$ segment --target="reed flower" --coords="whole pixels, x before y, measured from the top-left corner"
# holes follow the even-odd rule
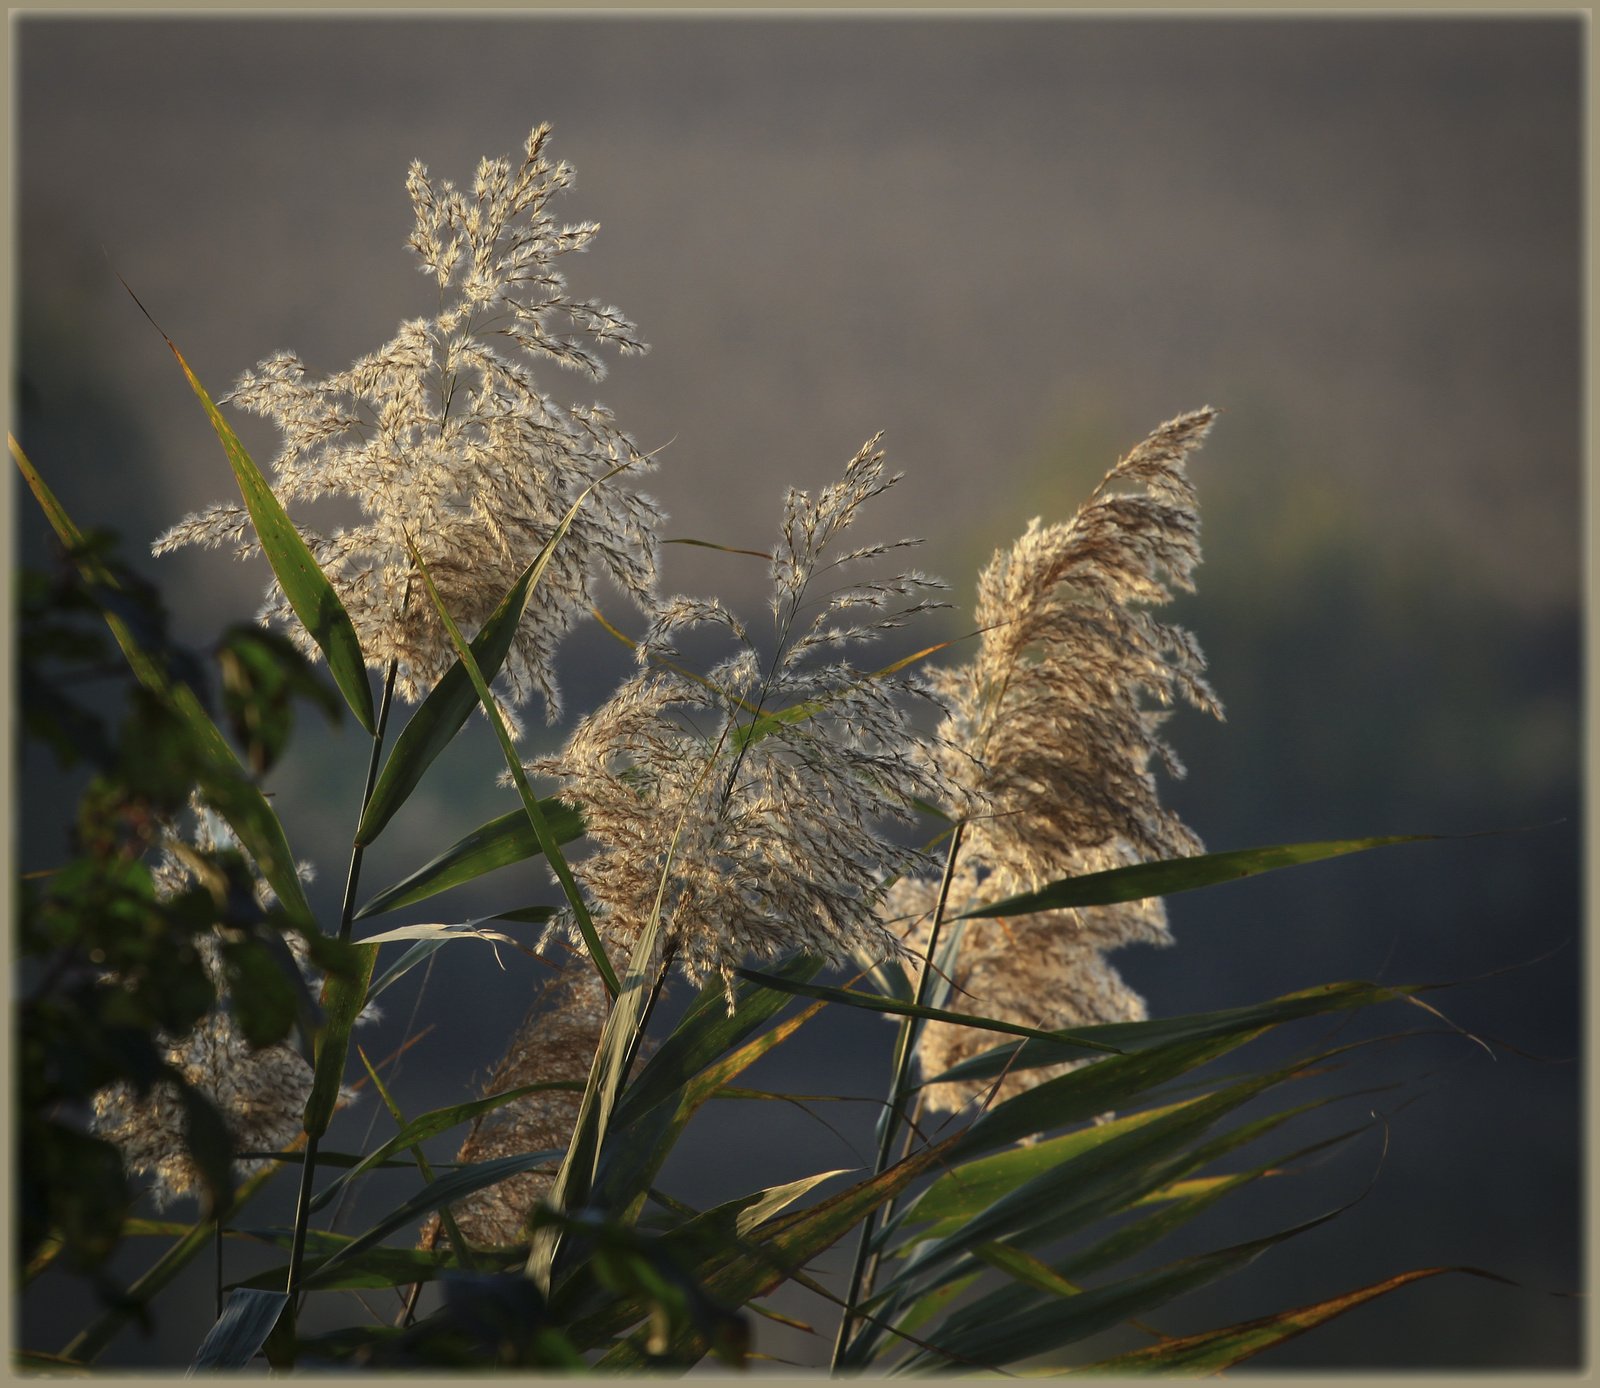
[[[545,985],[498,1065],[481,1086],[484,1097],[528,1084],[554,1080],[586,1082],[607,1016],[607,999],[598,974],[586,965],[574,963]],[[581,1102],[581,1093],[556,1091],[527,1095],[475,1119],[456,1161],[468,1164],[544,1150],[563,1151],[569,1144]],[[521,1243],[525,1219],[550,1188],[554,1175],[527,1171],[472,1194],[451,1208],[462,1234],[473,1244],[501,1245]],[[441,1232],[437,1217],[425,1227],[418,1247],[437,1248]]]
[[[414,592],[406,536],[413,538],[451,613],[469,634],[488,616],[585,489],[622,463],[630,472],[594,488],[537,585],[502,672],[511,704],[522,704],[536,687],[553,722],[560,707],[552,666],[558,641],[591,606],[598,576],[605,573],[641,604],[649,600],[655,575],[657,507],[623,482],[649,464],[601,405],[560,407],[536,386],[529,364],[540,359],[601,378],[600,343],[629,353],[647,350],[618,309],[569,294],[557,258],[588,246],[597,224],[558,225],[548,206],[573,181],[570,168],[545,157],[549,127],[534,130],[519,168],[504,159],[482,161],[470,192],[431,182],[422,163],[413,162],[407,184],[417,221],[408,245],[441,292],[437,316],[405,322],[391,342],[343,371],[319,378],[294,352],[280,352],[238,379],[230,402],[276,422],[285,440],[275,462],[275,493],[285,505],[333,495],[356,498],[367,521],[326,535],[303,526],[300,531],[349,612],[369,666],[398,662],[397,688],[409,700],[419,700],[455,660],[451,642],[431,605]],[[234,544],[242,557],[259,550],[242,505],[217,504],[190,515],[156,540],[157,555],[184,544]],[[274,582],[261,615],[284,624],[310,655],[317,651]]]
[[[281,1151],[301,1133],[303,1111],[312,1086],[312,1069],[293,1047],[284,1043],[253,1049],[232,1019],[227,1006],[228,982],[217,934],[199,936],[195,942],[218,995],[218,1005],[184,1038],[168,1038],[164,1059],[187,1083],[204,1093],[218,1109],[239,1151]],[[202,1184],[202,1177],[187,1148],[185,1111],[176,1087],[161,1080],[142,1095],[124,1082],[108,1087],[93,1097],[91,1127],[119,1147],[129,1171],[153,1176],[150,1193],[158,1210]],[[186,840],[198,852],[242,851],[227,825],[193,800],[194,824]],[[151,873],[159,896],[167,899],[197,880],[189,859],[169,846]],[[285,937],[308,985],[314,992],[321,980],[308,961],[304,942],[296,935]],[[256,902],[264,909],[273,905],[272,889],[256,874]],[[259,1158],[235,1163],[242,1179],[267,1165]],[[369,1006],[359,1021],[377,1020],[377,1009]],[[297,864],[303,880],[311,879],[311,864]],[[341,1093],[341,1107],[354,1099],[352,1090]]]
[[[917,688],[886,673],[870,674],[839,658],[839,648],[874,636],[939,603],[925,595],[943,584],[917,572],[823,588],[826,576],[900,546],[877,543],[839,554],[835,549],[865,502],[892,487],[873,439],[851,460],[842,479],[817,494],[789,491],[780,541],[772,559],[774,647],[764,658],[736,615],[719,604],[678,597],[661,603],[637,654],[645,668],[577,728],[563,752],[528,768],[561,780],[561,794],[581,803],[596,852],[575,868],[610,950],[625,960],[660,899],[661,949],[697,983],[717,971],[727,978],[748,956],[771,959],[802,949],[841,964],[860,954],[877,959],[901,953],[901,943],[877,916],[882,882],[924,860],[879,832],[884,821],[911,821],[913,797],[939,797],[951,790],[938,766],[922,754],[902,703]],[[738,648],[703,678],[690,674],[672,641],[684,629],[710,624],[723,626]]]
[[[970,819],[945,914],[1039,888],[1051,880],[1204,851],[1198,837],[1159,802],[1152,762],[1180,777],[1183,768],[1157,731],[1178,698],[1220,717],[1221,708],[1203,676],[1204,658],[1191,632],[1156,620],[1149,608],[1171,600],[1171,585],[1192,592],[1191,571],[1200,560],[1198,502],[1186,474],[1186,458],[1205,438],[1216,412],[1206,407],[1163,424],[1108,473],[1070,522],[1043,527],[1036,519],[1009,551],[998,553],[980,577],[977,610],[982,643],[972,663],[938,673],[930,682],[950,710],[936,746],[941,771],[964,789]],[[1105,959],[1106,952],[1130,943],[1172,944],[1163,902],[1154,900],[964,923],[954,979],[959,1009],[1023,1025],[1050,1029],[1144,1018],[1146,1005]],[[928,1077],[996,1043],[993,1034],[934,1022],[925,1029],[918,1053],[921,1072]],[[899,882],[886,906],[909,942],[925,939],[938,887],[924,877]],[[936,1085],[926,1092],[930,1108],[954,1111],[988,1086]],[[1070,1066],[1008,1075],[996,1095],[1003,1099]]]

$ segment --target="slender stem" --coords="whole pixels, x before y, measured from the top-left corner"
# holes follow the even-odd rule
[[[900,1130],[900,1114],[919,1028],[917,1018],[906,1017],[901,1024],[888,1103],[881,1120],[879,1147],[873,1176],[881,1175],[889,1166],[893,1147]],[[863,1281],[878,1213],[875,1209],[868,1213],[862,1224],[844,1312],[841,1318],[830,1367],[833,1373],[839,1369],[850,1338],[857,1303],[863,1299]],[[932,961],[936,951],[946,903],[963,837],[963,822],[957,824],[951,839],[937,902],[915,994],[916,1006],[925,1006],[932,975]]]
[[[379,769],[380,757],[397,674],[397,660],[390,660],[376,731],[373,741],[362,801],[363,816],[374,790]],[[339,936],[340,940],[348,940],[351,931],[363,849],[363,845],[357,844],[353,847],[341,917]]]
[[[291,1297],[284,1314],[294,1316],[294,1298],[299,1288],[309,1219],[318,1143],[318,1137],[310,1137],[307,1141],[299,1191],[286,1290]],[[374,735],[360,813],[364,815],[375,786],[387,722],[391,707],[398,663],[397,659],[392,659],[388,668],[376,731]],[[363,848],[358,844],[353,846],[340,922],[339,939],[347,942],[351,933]]]
[[[223,1223],[218,1219],[215,1231],[215,1299],[217,1316],[220,1320],[223,1309]]]

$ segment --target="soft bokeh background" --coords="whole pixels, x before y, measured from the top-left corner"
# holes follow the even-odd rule
[[[1373,1190],[1351,1211],[1157,1319],[1175,1334],[1320,1298],[1413,1266],[1471,1263],[1537,1291],[1448,1276],[1410,1287],[1254,1362],[1258,1368],[1574,1367],[1582,1358],[1578,1304],[1540,1293],[1579,1288],[1579,1065],[1579,1006],[1580,21],[1576,19],[769,19],[505,18],[128,20],[58,15],[15,24],[22,441],[79,521],[119,527],[136,557],[179,515],[232,491],[219,448],[163,345],[115,282],[125,277],[214,391],[276,348],[336,370],[432,303],[405,250],[407,161],[464,182],[481,154],[512,153],[539,120],[580,175],[563,211],[606,230],[569,272],[578,291],[621,305],[654,346],[598,386],[545,375],[558,398],[603,399],[662,465],[651,487],[672,513],[669,532],[762,549],[787,484],[819,485],[878,430],[907,479],[877,515],[884,537],[926,535],[921,564],[952,579],[965,608],[977,566],[1031,516],[1066,517],[1103,470],[1160,420],[1207,402],[1227,409],[1197,464],[1209,559],[1181,612],[1207,648],[1228,723],[1180,712],[1170,730],[1192,773],[1169,797],[1213,848],[1367,834],[1553,827],[1373,855],[1175,900],[1176,950],[1127,952],[1117,961],[1159,1015],[1241,1004],[1341,977],[1438,982],[1523,966],[1433,998],[1454,1021],[1542,1059],[1487,1053],[1461,1037],[1417,1040],[1366,1060],[1360,1083],[1404,1086],[1355,1100],[1314,1134],[1391,1113],[1387,1157],[1375,1132],[1334,1162],[1215,1211],[1165,1257],[1258,1235]],[[408,1112],[464,1098],[523,1014],[538,966],[462,945],[395,991],[369,1055],[430,1024],[395,1081]],[[699,1119],[664,1184],[693,1204],[869,1158],[870,1106],[832,1105],[830,1131],[787,1106],[719,1105]],[[365,749],[305,714],[296,752],[271,780],[293,843],[322,868],[314,903],[335,910]],[[513,802],[492,784],[497,750],[476,720],[368,858],[364,881],[376,889]],[[816,1092],[882,1093],[891,1032],[869,1015],[824,1015],[749,1082]],[[139,562],[166,589],[182,636],[198,643],[257,603],[265,573],[212,552]],[[208,1271],[197,1267],[158,1303],[154,1336],[125,1331],[105,1363],[184,1363],[211,1320]],[[71,800],[42,761],[27,760],[22,866],[56,861]],[[756,604],[758,561],[675,548],[665,585]],[[80,1288],[51,1273],[28,1296],[21,1327],[28,1346],[55,1351],[92,1308]],[[591,707],[626,667],[615,643],[587,629],[565,648],[569,707]],[[549,891],[532,867],[421,906],[406,919],[462,919]],[[762,1322],[759,1347],[786,1360],[819,1363],[827,1343]],[[347,1219],[357,1229],[404,1193],[375,1179]],[[774,1301],[832,1335],[833,1311],[805,1293]],[[17,505],[23,558],[40,562],[42,529],[25,497]],[[353,1146],[374,1121],[370,1099],[329,1141]],[[249,417],[238,428],[263,462],[275,450],[271,431]],[[288,1181],[247,1222],[287,1222]],[[1378,1029],[1439,1024],[1398,1005]],[[363,1314],[352,1300],[326,1297],[326,1323]],[[230,1273],[277,1260],[237,1245]],[[117,1264],[131,1278],[154,1254],[131,1245]],[[960,634],[963,612],[908,639]]]

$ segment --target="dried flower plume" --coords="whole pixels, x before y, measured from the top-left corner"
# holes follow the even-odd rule
[[[940,672],[931,682],[951,712],[940,732],[939,759],[944,775],[964,788],[970,821],[946,911],[952,918],[973,905],[1036,889],[1054,879],[1204,851],[1199,839],[1158,801],[1151,761],[1180,776],[1183,768],[1157,731],[1176,698],[1221,717],[1220,705],[1203,677],[1204,659],[1191,632],[1156,620],[1148,608],[1171,600],[1169,584],[1192,592],[1191,571],[1200,560],[1198,508],[1184,462],[1208,432],[1216,412],[1206,407],[1163,424],[1110,471],[1070,522],[1042,527],[1036,519],[1009,551],[998,553],[980,578],[977,613],[983,643],[971,664]],[[1144,1018],[1146,1007],[1103,956],[1130,942],[1171,944],[1163,902],[1156,900],[964,923],[955,979],[960,1009],[1042,1029]],[[997,1042],[993,1034],[936,1023],[926,1027],[918,1053],[923,1074],[933,1075]],[[887,906],[910,940],[926,937],[937,884],[909,879],[897,885]],[[988,1086],[938,1084],[926,1094],[930,1108],[954,1110]],[[996,1096],[1002,1099],[1067,1068],[1022,1071],[1005,1079]]]
[[[199,937],[196,943],[220,1002],[184,1039],[169,1039],[164,1060],[216,1105],[239,1151],[281,1151],[301,1133],[303,1111],[312,1086],[312,1068],[287,1043],[252,1049],[227,1009],[228,984],[217,935]],[[173,1085],[158,1081],[142,1098],[131,1086],[119,1082],[94,1096],[92,1128],[121,1149],[128,1170],[154,1176],[150,1192],[158,1210],[204,1183],[187,1149],[185,1108]],[[229,828],[194,801],[195,825],[187,841],[200,852],[241,851]],[[187,858],[169,848],[151,873],[159,896],[166,898],[190,886],[196,880]],[[286,938],[310,987],[321,981],[307,961],[303,940],[293,934]],[[256,900],[264,909],[274,903],[270,887],[256,874]],[[235,1163],[242,1178],[267,1165],[262,1159]],[[311,877],[309,863],[298,865],[303,880]],[[361,1020],[375,1020],[378,1011],[370,1007]]]
[[[455,659],[451,643],[432,607],[413,590],[405,534],[413,535],[451,613],[470,635],[536,555],[582,490],[622,463],[630,472],[594,489],[537,586],[502,673],[514,705],[538,688],[553,720],[560,705],[551,668],[558,640],[591,607],[597,574],[607,574],[640,603],[648,601],[655,575],[658,509],[624,482],[648,463],[600,405],[561,408],[537,388],[528,363],[541,358],[598,378],[604,373],[593,348],[607,342],[626,354],[647,350],[617,309],[569,295],[556,258],[585,248],[599,228],[593,223],[558,226],[548,205],[573,180],[570,168],[545,156],[549,128],[532,133],[519,169],[505,159],[482,161],[470,193],[430,181],[423,164],[413,163],[407,183],[417,222],[408,244],[441,291],[438,316],[405,322],[394,340],[348,369],[319,379],[293,352],[281,352],[239,378],[231,403],[276,421],[285,439],[275,463],[275,492],[285,504],[336,495],[357,498],[368,522],[330,535],[301,531],[350,613],[369,666],[399,661],[399,691],[413,701],[422,697]],[[156,541],[157,555],[183,544],[235,544],[241,556],[258,549],[242,506],[221,503],[189,516]],[[262,616],[283,622],[311,655],[314,647],[273,583]]]
[[[598,973],[577,960],[544,986],[497,1067],[482,1085],[482,1097],[543,1081],[587,1081],[606,1019],[607,1001]],[[556,1091],[525,1096],[476,1119],[459,1151],[457,1162],[468,1164],[544,1150],[563,1151],[569,1143],[582,1099],[579,1093]],[[527,1171],[472,1194],[451,1209],[466,1240],[489,1246],[521,1243],[525,1219],[552,1184],[552,1175]],[[439,1247],[440,1223],[436,1218],[425,1227],[418,1247]]]
[[[902,704],[910,682],[866,673],[838,657],[838,647],[872,637],[937,604],[923,594],[944,585],[917,572],[815,592],[825,575],[900,546],[879,544],[835,554],[835,547],[865,502],[890,488],[874,438],[849,463],[842,479],[813,497],[791,489],[772,570],[775,641],[765,659],[734,614],[719,604],[677,597],[660,604],[637,655],[650,665],[580,724],[562,754],[529,767],[562,780],[562,794],[581,803],[596,852],[575,869],[612,951],[625,960],[661,895],[663,947],[697,983],[715,971],[726,976],[749,956],[772,959],[800,949],[843,963],[859,952],[877,960],[902,950],[877,913],[883,881],[922,862],[921,856],[886,839],[876,826],[886,820],[910,821],[912,798],[952,793],[940,769],[922,755]],[[708,623],[724,627],[739,648],[702,679],[683,670],[687,658],[671,644],[679,631]]]

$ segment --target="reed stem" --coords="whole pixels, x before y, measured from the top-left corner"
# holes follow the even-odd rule
[[[873,1176],[881,1175],[889,1166],[894,1143],[900,1132],[900,1116],[920,1023],[914,1017],[904,1017],[900,1028],[888,1104],[880,1121],[879,1145]],[[863,1284],[878,1213],[875,1209],[863,1219],[844,1311],[840,1323],[830,1365],[831,1372],[837,1372],[847,1349],[858,1303],[863,1297]],[[932,966],[948,894],[963,837],[964,823],[958,823],[953,832],[915,995],[916,1006],[925,1006],[933,970]]]

